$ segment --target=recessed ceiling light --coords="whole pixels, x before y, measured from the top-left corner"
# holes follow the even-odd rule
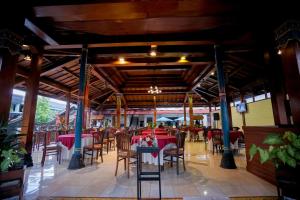
[[[25,44],[23,44],[22,47],[24,48],[28,48],[29,46]]]
[[[211,75],[214,75],[216,73],[212,72],[211,71]]]
[[[31,57],[27,55],[27,56],[24,57],[24,60],[29,61],[31,61]]]
[[[119,57],[118,62],[119,60],[119,64],[126,64],[127,62],[124,57]]]
[[[177,62],[184,63],[189,62],[186,58],[186,56],[181,56],[179,61]]]
[[[156,57],[157,56],[157,52],[154,50],[153,49],[150,53],[151,58],[152,57]]]
[[[277,53],[279,55],[283,54],[281,53],[283,52],[279,49]]]

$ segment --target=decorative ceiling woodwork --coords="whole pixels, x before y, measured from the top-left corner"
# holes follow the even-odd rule
[[[147,92],[150,85],[157,85],[163,92],[157,96],[157,107],[180,106],[185,102],[186,93],[193,92],[195,106],[218,102],[218,95],[217,74],[211,72],[215,72],[213,45],[218,44],[224,48],[224,70],[227,78],[228,90],[232,96],[254,91],[260,92],[267,89],[266,84],[261,81],[266,75],[262,53],[264,49],[261,44],[267,37],[269,41],[273,34],[265,35],[259,33],[271,33],[281,18],[276,11],[281,10],[281,5],[273,1],[274,7],[266,16],[264,10],[270,7],[266,4],[250,1],[240,2],[216,0],[193,0],[119,1],[98,1],[94,0],[78,1],[76,5],[69,1],[61,0],[32,2],[34,14],[26,18],[25,26],[29,29],[25,38],[29,38],[28,44],[43,46],[44,58],[41,77],[40,93],[57,98],[64,99],[64,92],[71,92],[73,102],[77,101],[80,54],[83,42],[87,43],[89,49],[88,60],[91,70],[89,96],[95,109],[115,108],[115,93],[122,93],[122,102],[132,108],[145,108],[153,106],[153,100]],[[24,51],[24,55],[20,56],[20,60],[16,80],[16,88],[25,89],[25,81],[30,71],[30,62],[23,60],[28,51]],[[151,45],[157,45],[155,57],[150,55]],[[118,64],[119,57],[123,57],[127,64]],[[185,56],[188,62],[179,62],[180,56]]]

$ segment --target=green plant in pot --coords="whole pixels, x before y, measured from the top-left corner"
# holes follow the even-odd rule
[[[0,123],[0,139],[1,151],[0,149],[1,172],[5,172],[11,169],[13,169],[23,167],[22,160],[26,151],[24,147],[23,148],[19,140],[19,135],[14,133],[9,133],[9,131],[6,124]]]
[[[14,132],[10,132],[8,128],[7,129],[7,124],[0,121],[0,163],[1,161],[0,168],[0,199],[8,198],[13,197],[18,195],[21,200],[23,193],[23,189],[24,167],[23,169],[24,163],[24,155],[26,151],[22,146],[19,140],[19,135]]]
[[[299,186],[300,176],[300,135],[294,133],[290,131],[287,131],[283,134],[279,134],[271,133],[264,139],[263,144],[268,145],[268,148],[259,147],[254,144],[252,144],[249,150],[250,160],[251,161],[257,153],[260,159],[261,164],[262,164],[268,161],[272,161],[276,169],[276,177],[278,186],[282,189],[282,194],[290,197],[299,198],[299,193],[300,184]]]

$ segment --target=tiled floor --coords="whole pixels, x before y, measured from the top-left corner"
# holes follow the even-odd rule
[[[171,168],[167,165],[162,173],[162,197],[202,197],[205,199],[212,197],[211,199],[226,199],[231,196],[276,196],[276,187],[249,173],[245,169],[246,162],[244,154],[236,155],[235,159],[238,169],[234,170],[223,169],[219,167],[221,156],[217,154],[213,155],[206,152],[204,143],[197,142],[193,143],[186,143],[186,165],[187,169],[184,173],[181,165],[180,175],[176,176],[176,167]],[[25,199],[37,199],[38,197],[59,196],[88,197],[136,197],[136,168],[132,165],[130,180],[124,171],[123,164],[119,165],[118,177],[114,176],[116,161],[116,155],[115,151],[110,151],[108,155],[104,155],[104,163],[99,162],[91,166],[86,159],[86,167],[78,170],[67,170],[68,162],[64,161],[60,166],[56,161],[56,157],[50,157],[46,159],[45,166],[42,168],[40,164],[41,156],[39,153],[35,153],[33,158],[35,163],[34,167],[26,170],[25,191]],[[158,186],[157,182],[142,182],[142,197],[158,197]],[[150,168],[154,166],[147,165]]]

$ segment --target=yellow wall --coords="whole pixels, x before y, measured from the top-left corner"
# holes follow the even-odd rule
[[[271,99],[264,99],[266,100],[261,100],[256,102],[250,103],[247,104],[247,112],[245,113],[246,125],[249,126],[264,126],[275,125],[274,120],[272,108]],[[231,107],[232,117],[233,127],[238,127],[242,128],[242,116],[241,114],[237,112],[235,107]]]

